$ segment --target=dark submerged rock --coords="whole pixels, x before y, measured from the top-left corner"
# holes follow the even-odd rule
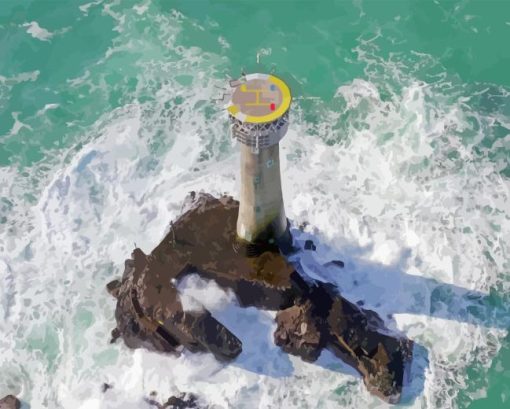
[[[310,250],[315,251],[316,249],[316,247],[313,241],[311,240],[306,240],[304,245],[304,249],[306,250]]]
[[[104,384],[103,382],[101,389],[102,393],[106,393],[107,390],[108,392],[108,390],[113,388],[113,385],[110,384],[105,382]]]
[[[326,262],[326,266],[328,266],[332,265],[340,268],[344,268],[344,262],[340,260],[333,260],[327,263]]]
[[[174,396],[170,397],[164,405],[164,409],[192,409],[199,408],[197,398],[195,395],[187,393],[189,394],[181,394],[178,396]]]
[[[341,297],[332,285],[303,279],[286,260],[273,241],[252,244],[239,242],[236,238],[236,226],[238,202],[227,196],[218,199],[202,193],[187,204],[188,210],[171,224],[169,232],[149,256],[136,247],[130,260],[126,261],[122,281],[114,280],[106,288],[117,300],[116,317],[118,330],[126,345],[132,348],[142,347],[163,352],[178,354],[185,348],[193,352],[212,352],[218,360],[229,361],[241,354],[242,342],[203,307],[185,310],[176,283],[186,275],[196,273],[204,278],[214,280],[220,287],[233,289],[241,306],[250,306],[279,311],[276,318],[277,326],[274,336],[275,343],[285,351],[311,362],[316,360],[325,347],[361,373],[368,390],[389,402],[396,403],[401,394],[405,365],[411,359],[412,341],[397,335],[389,335],[378,315],[371,311],[365,310]],[[316,250],[313,242],[309,239],[305,244],[305,249]]]
[[[149,398],[145,398],[145,401],[149,404],[159,409],[200,409],[198,403],[198,399],[195,395],[188,393],[182,393],[177,396],[172,396],[163,404],[156,400],[157,392],[152,392]]]
[[[21,405],[21,403],[15,396],[11,395],[7,395],[7,396],[1,399],[0,400],[0,409],[20,409]]]

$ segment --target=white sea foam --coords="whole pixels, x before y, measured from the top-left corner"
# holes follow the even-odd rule
[[[41,109],[37,111],[36,116],[40,116],[44,115],[47,111],[57,109],[60,105],[58,104],[53,103],[49,104],[45,104],[45,106]]]
[[[198,303],[198,299],[202,306],[211,311],[215,311],[222,310],[225,305],[229,303],[235,303],[235,295],[230,292],[228,293],[221,289],[215,282],[202,279],[197,275],[190,275],[179,281],[178,288],[181,295],[185,294],[194,300],[194,303]]]
[[[148,4],[145,4],[141,5],[136,5],[132,8],[138,13],[136,14],[141,15],[145,13],[148,9],[149,8]]]
[[[231,47],[229,43],[223,36],[219,36],[218,39],[218,41],[222,48],[227,49],[229,49]]]
[[[31,21],[33,22],[28,22],[23,24],[22,27],[26,27],[27,28],[26,32],[32,36],[32,37],[37,39],[41,41],[49,41],[54,35],[55,34],[51,32],[46,29],[41,27],[36,21]]]
[[[102,1],[104,0],[98,0],[96,1],[95,1],[83,4],[79,6],[80,11],[81,11],[85,14],[87,14],[90,8],[98,5],[104,2]]]
[[[22,122],[19,119],[20,112],[14,112],[11,114],[14,121],[14,123],[9,134],[12,135],[17,135],[19,131],[23,128],[28,128],[26,129],[32,130],[32,129],[29,125]]]
[[[197,49],[173,48],[175,27],[186,19],[177,13],[158,17],[163,31],[160,39],[178,58],[141,63],[139,91],[156,97],[153,102],[128,104],[108,114],[87,130],[88,143],[51,175],[35,206],[21,205],[28,186],[20,185],[15,171],[2,173],[2,194],[18,199],[8,218],[16,221],[0,233],[2,298],[2,322],[0,395],[15,392],[36,408],[145,408],[143,397],[157,389],[162,400],[180,391],[198,393],[212,408],[383,408],[387,406],[367,392],[358,374],[326,351],[315,365],[284,354],[273,344],[274,313],[239,307],[230,293],[209,282],[190,276],[182,285],[185,292],[201,303],[243,341],[243,352],[233,364],[220,364],[210,355],[185,353],[179,358],[108,344],[109,332],[114,326],[114,300],[103,290],[106,282],[121,275],[121,268],[134,243],[148,253],[160,240],[181,209],[184,197],[190,190],[237,195],[238,155],[227,138],[224,114],[215,111],[209,100],[216,95],[213,67],[222,60]],[[461,101],[448,99],[436,88],[412,80],[389,101],[381,99],[378,83],[368,76],[340,87],[336,97],[346,109],[325,114],[324,121],[345,121],[337,142],[331,146],[308,132],[309,126],[297,114],[292,116],[291,130],[281,143],[281,163],[287,215],[295,225],[310,222],[306,231],[293,230],[297,244],[311,237],[317,244],[317,252],[300,252],[293,261],[303,265],[303,273],[337,284],[346,297],[378,312],[390,328],[403,332],[419,344],[413,370],[415,377],[406,398],[410,408],[451,408],[458,390],[465,385],[466,368],[473,364],[488,366],[509,323],[493,318],[499,312],[471,298],[484,296],[491,287],[508,285],[501,276],[507,258],[510,227],[506,214],[509,204],[509,185],[489,160],[474,156],[471,146],[481,139],[488,120]],[[93,72],[72,84],[76,88],[102,85]],[[131,19],[118,19],[120,35],[129,38]],[[459,133],[473,131],[472,143],[466,144]],[[183,85],[175,78],[189,74],[192,86]],[[327,263],[335,258],[345,262],[344,269]],[[100,390],[103,381],[115,387],[103,394]],[[473,307],[483,319],[474,319],[466,308]],[[333,136],[334,122],[325,129]],[[367,126],[356,127],[358,119]]]
[[[11,77],[5,77],[0,75],[0,83],[10,85],[15,85],[15,84],[27,81],[36,81],[40,73],[39,69],[34,71],[22,73],[15,75]]]

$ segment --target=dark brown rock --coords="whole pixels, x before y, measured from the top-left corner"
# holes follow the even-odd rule
[[[109,294],[116,298],[118,298],[118,295],[120,290],[121,282],[118,280],[114,280],[107,284],[107,287],[106,287]]]
[[[383,332],[383,322],[373,311],[365,310],[339,296],[331,286],[321,283],[315,283],[309,287],[309,292],[304,295],[304,302],[279,312],[276,319],[278,325],[275,335],[275,343],[285,351],[309,361],[316,360],[324,346],[361,373],[368,390],[391,403],[396,403],[401,395],[405,364],[411,359],[413,342],[404,338],[388,335]]]
[[[116,342],[118,338],[120,338],[122,334],[121,333],[118,329],[119,328],[114,328],[111,332],[111,338],[110,343],[114,343]]]
[[[164,286],[162,283],[160,288],[154,287],[148,288],[144,285],[134,286],[127,286],[129,291],[120,293],[118,306],[116,313],[118,328],[127,346],[134,348],[143,346],[149,349],[172,353],[179,354],[184,347],[193,352],[211,352],[220,360],[227,360],[235,358],[241,351],[241,344],[239,340],[210,314],[207,310],[185,311],[180,301],[177,290],[171,283]],[[135,257],[135,265],[137,257],[141,257],[140,252]],[[146,281],[141,280],[141,284],[146,284]],[[150,276],[150,270],[146,272]],[[141,292],[140,296],[137,288]]]
[[[275,343],[287,352],[299,356],[308,361],[315,361],[323,349],[327,348],[359,371],[370,391],[390,402],[398,401],[402,388],[404,368],[411,358],[412,342],[397,335],[389,335],[378,315],[371,311],[365,310],[341,297],[331,285],[303,279],[287,261],[273,242],[243,243],[236,240],[236,226],[238,202],[229,197],[215,198],[209,195],[200,195],[191,200],[185,213],[172,223],[168,233],[157,247],[148,256],[139,249],[133,250],[132,259],[125,262],[125,270],[121,281],[114,280],[107,286],[110,293],[117,298],[116,318],[118,330],[127,346],[134,348],[143,347],[158,351],[179,354],[184,347],[193,352],[211,352],[220,360],[234,360],[241,351],[242,345],[238,338],[219,322],[204,308],[185,309],[181,301],[181,295],[175,284],[187,274],[196,273],[234,291],[241,305],[281,311],[277,315],[277,329],[274,335]],[[316,245],[312,243],[304,246],[313,250]]]
[[[328,318],[330,336],[328,342],[328,348],[334,352],[337,356],[349,363],[360,372],[369,391],[391,403],[397,403],[400,397],[406,363],[411,359],[413,342],[405,338],[392,336],[380,331],[383,329],[381,318],[371,311],[364,310],[337,295],[334,299]]]
[[[8,395],[0,400],[0,409],[20,409],[21,405],[21,403],[16,397],[12,395]]]
[[[274,334],[275,344],[281,347],[285,352],[299,356],[305,361],[312,362],[318,358],[322,350],[325,345],[324,326],[313,312],[314,307],[310,300],[306,300],[303,304],[295,305],[284,310],[279,311],[276,316],[277,328]]]

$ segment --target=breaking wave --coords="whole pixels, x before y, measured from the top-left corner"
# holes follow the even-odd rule
[[[107,88],[102,71],[117,65],[121,56],[136,66],[136,85],[122,88],[125,102],[82,131],[81,143],[55,153],[50,166],[39,163],[21,174],[12,168],[1,168],[3,226],[0,234],[1,330],[0,349],[2,356],[0,394],[17,393],[34,408],[145,408],[143,398],[156,389],[163,398],[180,391],[197,393],[211,408],[287,408],[379,408],[387,406],[367,392],[356,372],[324,352],[317,364],[309,364],[281,352],[271,343],[275,313],[239,308],[232,296],[211,283],[192,277],[185,284],[191,294],[207,294],[210,311],[244,342],[245,350],[234,364],[222,365],[208,355],[185,354],[178,358],[109,344],[109,332],[114,326],[114,300],[104,291],[105,283],[122,274],[121,266],[135,244],[148,253],[166,233],[170,221],[179,215],[185,196],[191,190],[237,196],[238,153],[228,134],[224,112],[213,102],[224,83],[225,57],[176,44],[179,31],[197,24],[178,12],[163,16],[149,6],[119,13],[111,7],[104,8],[117,21],[115,46],[81,78],[68,79],[70,92]],[[509,128],[509,94],[504,88],[488,87],[475,89],[445,75],[429,55],[414,55],[413,61],[377,57],[376,40],[360,38],[356,57],[367,64],[366,75],[340,87],[331,102],[295,102],[289,133],[280,144],[284,199],[297,243],[313,237],[318,251],[299,253],[294,259],[303,273],[337,284],[346,297],[378,312],[389,327],[404,332],[420,345],[413,379],[403,403],[412,408],[455,408],[458,393],[467,388],[466,368],[485,373],[510,323],[499,294],[508,293],[509,180],[501,150],[509,152],[509,137],[494,140],[495,131]],[[139,21],[152,22],[143,41],[138,36]],[[342,259],[345,268],[323,266],[331,259]],[[103,394],[100,389],[104,381],[115,386]],[[312,112],[316,118],[305,119],[304,110]],[[34,200],[23,199],[30,191]]]

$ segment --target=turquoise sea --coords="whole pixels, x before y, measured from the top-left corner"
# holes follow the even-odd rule
[[[118,275],[135,242],[147,252],[159,242],[172,218],[178,216],[185,193],[196,190],[237,195],[238,146],[230,140],[225,112],[215,100],[241,72],[273,72],[289,83],[294,97],[289,135],[281,142],[282,176],[287,214],[295,225],[307,220],[325,245],[346,260],[346,276],[331,278],[352,301],[360,300],[389,319],[388,325],[404,332],[423,347],[409,394],[401,407],[493,409],[510,406],[510,0],[317,1],[265,0],[0,0],[0,334],[0,396],[16,392],[32,408],[144,408],[143,398],[156,388],[161,394],[194,391],[216,408],[382,408],[388,406],[367,393],[360,379],[347,370],[335,370],[330,363],[311,365],[283,356],[268,344],[266,358],[253,351],[231,368],[224,368],[207,357],[186,356],[176,359],[108,344],[108,333],[114,326],[114,301],[104,292],[104,285]],[[248,311],[243,319],[258,321],[271,337],[271,316]],[[106,395],[100,392],[102,381],[116,385]],[[226,294],[218,294],[218,299],[232,302]],[[352,285],[351,274],[363,284]],[[221,302],[214,305],[221,317]]]

